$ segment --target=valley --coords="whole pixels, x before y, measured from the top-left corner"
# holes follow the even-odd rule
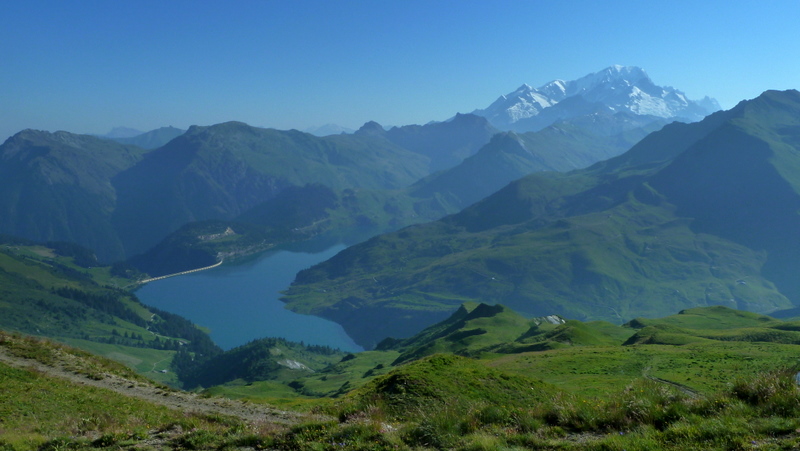
[[[555,80],[535,89],[525,85],[484,108],[428,124],[385,127],[371,120],[354,132],[323,136],[254,126],[235,121],[181,129],[166,127],[131,136],[95,136],[24,129],[0,145],[0,439],[0,450],[65,449],[790,449],[800,444],[798,365],[800,285],[797,280],[800,218],[800,92],[768,91],[725,111],[711,98],[693,102],[675,88],[657,86],[640,67],[613,66],[573,81]]]

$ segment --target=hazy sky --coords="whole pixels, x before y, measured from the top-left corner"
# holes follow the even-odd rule
[[[767,89],[800,89],[800,1],[599,1],[497,1],[374,0],[352,1],[211,1],[145,0],[59,1],[11,0],[0,5],[0,140],[26,128],[105,134],[114,126],[127,126],[145,131],[169,124],[181,128],[239,119],[252,125],[288,129],[335,123],[356,129],[370,119],[385,125],[421,124],[482,108],[524,83],[537,87],[554,79],[572,80],[615,64],[641,66],[656,84],[676,87],[695,100],[710,94],[726,109]]]

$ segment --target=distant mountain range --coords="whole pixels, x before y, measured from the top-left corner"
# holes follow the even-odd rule
[[[638,116],[693,122],[721,108],[715,99],[707,97],[699,101],[688,100],[682,92],[670,87],[656,86],[642,68],[616,65],[573,81],[554,80],[536,89],[524,84],[511,93],[501,96],[487,108],[475,110],[473,114],[485,117],[500,130],[537,131],[560,119],[568,119],[601,111],[616,113],[631,113]]]
[[[405,337],[444,317],[464,301],[502,303],[531,316],[557,314],[570,318],[607,320],[621,322],[637,316],[658,316],[694,306],[722,305],[759,312],[769,312],[790,307],[800,299],[800,284],[794,276],[800,268],[800,239],[796,233],[800,224],[800,93],[769,91],[728,111],[718,112],[694,124],[673,123],[646,137],[622,155],[570,174],[536,172],[515,182],[461,212],[438,221],[382,235],[345,250],[332,259],[300,273],[285,299],[292,310],[320,315],[341,323],[355,340],[368,348],[387,335]]]
[[[304,132],[266,129],[233,122],[181,130],[170,126],[144,133],[121,127],[102,137],[25,130],[0,145],[0,172],[7,182],[0,189],[0,232],[42,241],[72,241],[95,250],[104,263],[148,252],[153,258],[142,266],[162,271],[212,260],[223,254],[233,255],[215,244],[200,252],[188,232],[207,229],[209,219],[224,231],[235,221],[257,226],[237,226],[240,245],[288,236],[286,230],[298,231],[293,240],[333,229],[368,227],[383,231],[438,218],[458,211],[533,171],[570,171],[622,153],[648,133],[665,125],[668,119],[615,110],[600,102],[598,96],[573,95],[558,101],[559,108],[576,107],[571,113],[534,132],[502,132],[484,117],[472,114],[458,114],[449,121],[387,128],[370,121],[354,133],[318,137]],[[637,71],[617,69],[618,75],[578,84],[595,93],[612,89],[605,85],[633,80]],[[170,254],[182,263],[168,261]],[[635,86],[644,86],[640,76]],[[546,109],[536,117],[545,118]]]

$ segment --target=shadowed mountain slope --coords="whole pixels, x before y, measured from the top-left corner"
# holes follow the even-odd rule
[[[61,132],[52,133],[32,130],[25,130],[13,136],[0,146],[0,227],[0,232],[40,241],[71,241],[95,250],[102,261],[122,257],[123,248],[112,227],[110,219],[116,204],[117,195],[111,181],[116,175],[136,164],[146,154],[143,149],[90,136]]]

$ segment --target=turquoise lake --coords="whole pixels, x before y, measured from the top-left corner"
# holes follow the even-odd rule
[[[142,303],[170,312],[182,315],[196,324],[210,329],[210,337],[221,347],[227,350],[258,338],[277,337],[308,344],[325,345],[351,352],[362,351],[337,323],[313,316],[297,314],[284,308],[285,304],[279,300],[281,291],[289,287],[297,272],[329,258],[345,248],[343,243],[320,249],[305,250],[301,248],[270,251],[248,261],[222,265],[216,268],[191,274],[169,278],[149,283],[137,290],[136,294]]]

